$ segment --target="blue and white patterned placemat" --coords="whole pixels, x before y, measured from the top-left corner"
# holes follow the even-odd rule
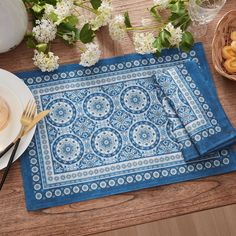
[[[194,179],[207,176],[229,172],[236,169],[235,154],[231,148],[225,148],[200,158],[185,162],[181,149],[185,145],[191,144],[196,135],[181,140],[184,128],[188,124],[175,118],[173,113],[174,109],[165,99],[161,94],[164,90],[164,85],[160,88],[157,82],[157,76],[166,68],[178,70],[183,78],[192,79],[186,72],[184,68],[187,61],[192,60],[200,66],[213,90],[213,94],[216,95],[203,49],[201,44],[196,44],[190,54],[182,53],[175,49],[166,51],[159,58],[149,55],[132,55],[102,60],[92,68],[83,68],[77,65],[61,66],[57,72],[44,74],[38,71],[20,73],[18,74],[30,88],[37,102],[39,110],[52,109],[51,114],[37,126],[36,133],[29,147],[21,159],[27,209],[32,210],[66,204],[144,188]],[[194,106],[194,110],[208,108],[208,104],[204,102],[191,103],[192,96],[189,96],[189,104]],[[221,127],[214,121],[211,128],[207,127],[206,135],[219,132]],[[198,124],[190,110],[188,122]],[[185,107],[186,103],[179,93],[178,97]],[[209,112],[207,120],[215,120]],[[191,81],[192,87],[196,86],[196,81]],[[180,91],[186,92],[187,86]]]

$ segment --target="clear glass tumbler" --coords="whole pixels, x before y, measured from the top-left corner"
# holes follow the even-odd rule
[[[192,21],[192,23],[189,30],[190,30],[195,38],[200,38],[206,34],[207,30],[207,24],[213,20],[218,13],[222,8],[226,2],[226,0],[189,0],[188,9],[190,17]]]

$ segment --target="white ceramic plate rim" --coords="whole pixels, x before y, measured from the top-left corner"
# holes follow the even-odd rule
[[[25,107],[29,100],[34,98],[30,90],[29,89],[22,80],[13,74],[5,70],[1,69],[0,70],[0,84],[9,89],[18,97],[23,107]],[[32,139],[35,132],[36,127],[35,127],[24,137],[23,137],[16,153],[14,160],[15,161],[22,155],[29,145]],[[8,152],[8,153],[3,156],[0,160],[0,170],[6,167],[9,159],[10,157],[11,151]]]

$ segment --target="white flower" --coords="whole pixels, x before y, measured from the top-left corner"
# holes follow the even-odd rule
[[[82,28],[86,23],[90,23],[95,17],[96,16],[93,12],[89,11],[86,10],[80,7],[79,7],[76,6],[71,9],[71,14],[75,16],[76,18],[77,16],[78,22],[78,28]],[[82,0],[80,1],[82,2],[78,2],[78,0],[76,2],[76,4],[80,5],[79,4],[83,3]]]
[[[79,23],[80,28],[81,28],[86,24],[91,22],[94,18],[94,14],[90,12],[87,11],[86,14],[82,11],[79,11],[82,9],[78,9],[77,12],[73,13],[73,14],[77,16]]]
[[[62,20],[70,15],[74,5],[73,6],[73,1],[69,0],[62,0],[57,3],[55,7],[49,4],[46,4],[45,9],[45,15],[44,17],[48,18],[48,17],[52,12],[56,14],[58,18],[57,22],[59,25]]]
[[[54,6],[49,4],[45,4],[45,16],[49,16],[51,13],[55,11],[55,10]]]
[[[70,38],[67,34],[63,34],[62,38],[66,41],[69,41],[70,39]]]
[[[40,20],[42,21],[38,20],[36,21],[36,25],[37,24],[33,29],[32,31],[36,40],[41,43],[48,43],[50,41],[54,40],[56,36],[57,30],[56,26],[52,21],[45,19]]]
[[[170,40],[169,38],[170,43],[172,46],[176,46],[177,44],[177,47],[182,40],[183,32],[180,27],[174,28],[175,27],[171,24],[173,23],[168,23],[165,28],[171,35]]]
[[[80,65],[85,66],[83,67],[88,67],[93,65],[97,63],[101,55],[101,50],[100,52],[99,45],[96,43],[89,43],[84,46],[86,46],[86,50],[81,54],[81,58]]]
[[[121,40],[125,37],[126,29],[125,23],[125,19],[123,15],[118,15],[114,17],[115,18],[111,20],[109,24],[109,31],[110,35],[113,40]]]
[[[113,8],[110,1],[108,0],[103,0],[101,6],[97,9],[98,15],[91,21],[92,27],[92,29],[95,30],[99,29],[102,26],[104,26],[108,24],[111,19],[112,15]]]
[[[145,54],[154,53],[156,50],[153,46],[155,39],[154,35],[152,33],[148,32],[149,33],[135,33],[134,36],[134,43],[135,49],[138,53],[143,54]]]
[[[58,68],[59,66],[58,61],[59,57],[54,55],[54,53],[50,52],[47,54],[40,52],[36,50],[34,50],[34,57],[32,58],[34,62],[34,65],[41,69],[43,72],[47,71],[49,72],[54,70]]]
[[[169,4],[170,0],[153,0],[153,2],[155,6],[159,6],[160,9],[164,9],[167,8],[168,4]]]
[[[150,26],[153,22],[151,19],[147,18],[142,18],[141,22],[142,26],[147,27],[145,26]]]

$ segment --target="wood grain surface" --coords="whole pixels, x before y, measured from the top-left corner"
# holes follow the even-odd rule
[[[24,197],[24,193],[19,160],[13,165],[5,186],[0,193],[0,235],[87,235],[139,224],[145,223],[198,211],[236,203],[236,173],[206,178],[201,180],[186,182],[159,187],[92,200],[43,210],[30,213],[26,211]],[[236,128],[236,82],[225,79],[216,74],[212,66],[211,49],[211,43],[216,24],[222,15],[228,11],[236,8],[235,0],[228,0],[224,8],[213,22],[209,25],[207,35],[202,39],[213,74],[220,100],[225,110]],[[13,51],[0,55],[0,67],[13,72],[32,69],[33,65],[31,60],[32,56],[32,50],[26,48],[25,44],[23,43]],[[107,57],[126,54],[134,51],[131,41],[131,35],[120,44],[112,42],[108,35],[108,31],[105,27],[99,35],[99,39],[103,53],[103,57]],[[151,0],[114,0],[114,4],[117,12],[122,12],[129,10],[132,21],[136,24],[140,24],[141,18],[148,15],[145,9],[151,5]],[[61,64],[79,61],[79,53],[76,49],[72,49],[65,46],[59,40],[53,44],[53,50],[61,59]]]
[[[95,236],[236,236],[235,218],[236,220],[236,205],[229,205],[231,206],[226,206],[209,210],[198,212],[193,213],[182,216],[175,217],[135,226],[120,229],[97,234]]]

